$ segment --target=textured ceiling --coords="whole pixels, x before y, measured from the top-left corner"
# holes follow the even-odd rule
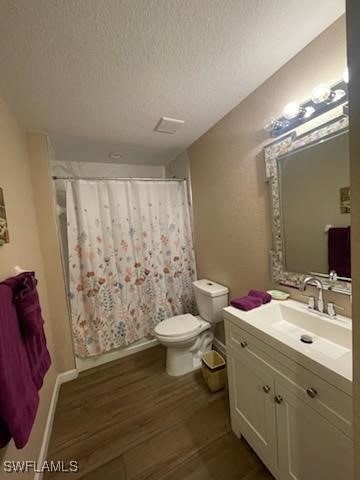
[[[105,162],[108,149],[124,151],[122,162],[165,163],[188,146],[300,50],[344,12],[344,0],[62,0],[0,0],[0,93],[10,105],[26,129],[49,132],[58,148],[76,151],[86,144],[90,153],[95,143]],[[185,120],[185,125],[174,135],[156,133],[152,130],[162,115]]]

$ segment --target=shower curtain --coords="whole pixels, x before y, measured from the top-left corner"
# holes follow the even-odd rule
[[[195,279],[195,266],[189,208],[187,197],[186,182],[126,180],[76,180],[67,182],[67,203],[69,266],[69,284],[75,353],[82,357],[98,355],[118,347],[127,345],[151,334],[156,324],[170,316],[193,311],[194,305],[191,282]]]

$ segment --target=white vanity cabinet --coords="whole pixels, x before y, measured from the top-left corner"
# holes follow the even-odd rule
[[[227,315],[225,321],[230,405],[232,428],[236,435],[244,437],[278,480],[352,480],[352,400],[350,395],[324,380],[301,365],[238,326],[239,320]]]
[[[342,432],[324,417],[315,411],[303,400],[286,387],[285,382],[278,381],[276,385],[277,398],[280,403],[276,405],[278,452],[280,479],[305,480],[346,480],[352,478],[352,440]]]
[[[276,413],[272,397],[275,390],[275,380],[271,370],[268,369],[266,364],[260,361],[253,361],[244,354],[235,348],[230,347],[227,351],[229,386],[230,407],[232,428],[239,437],[241,434],[245,436],[262,459],[267,464],[276,465],[277,451],[276,424]]]

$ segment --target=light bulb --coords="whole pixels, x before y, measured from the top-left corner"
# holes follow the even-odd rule
[[[345,83],[349,83],[349,70],[350,69],[346,68],[343,73],[343,80]]]
[[[272,131],[274,123],[274,118],[271,117],[271,118],[265,120],[264,125],[263,127],[265,131],[270,132]]]
[[[330,87],[326,84],[320,84],[314,88],[312,92],[312,100],[315,104],[319,104],[325,102],[331,98],[331,94],[332,92]]]
[[[301,112],[301,108],[298,102],[294,101],[293,101],[289,103],[284,107],[283,114],[286,119],[289,120],[296,118]]]
[[[272,117],[269,117],[264,123],[264,130],[268,132],[271,132],[280,129],[282,125],[281,124],[276,118]]]

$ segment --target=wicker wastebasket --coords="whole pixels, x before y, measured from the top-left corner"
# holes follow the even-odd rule
[[[223,357],[216,351],[212,350],[207,352],[202,355],[202,373],[204,380],[211,392],[216,392],[224,388],[225,384],[226,376],[226,363]]]

